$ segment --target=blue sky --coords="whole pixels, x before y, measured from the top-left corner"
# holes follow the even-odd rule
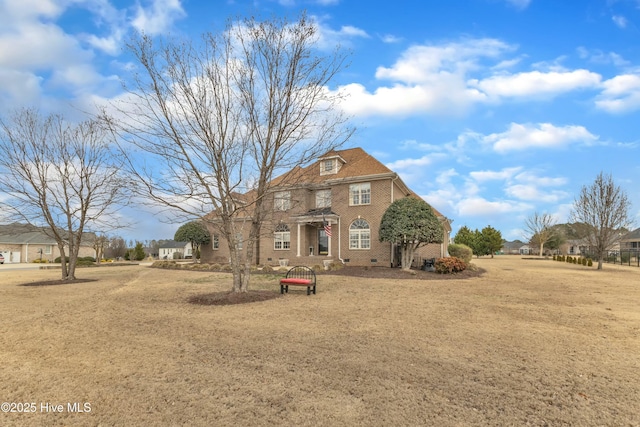
[[[639,163],[640,83],[640,0],[591,0],[577,1],[527,0],[459,0],[412,2],[322,0],[197,1],[193,0],[0,0],[0,115],[16,107],[37,106],[44,112],[62,112],[70,116],[121,94],[121,79],[127,79],[132,63],[122,47],[133,30],[157,36],[165,34],[196,37],[204,31],[219,31],[227,19],[252,15],[260,17],[287,16],[293,19],[304,9],[317,23],[320,36],[319,49],[332,49],[337,43],[351,52],[351,66],[338,76],[331,90],[342,90],[350,94],[343,107],[359,130],[346,147],[360,146],[398,173],[408,185],[453,221],[454,234],[462,225],[480,229],[490,224],[509,239],[523,238],[523,221],[535,211],[553,214],[558,222],[566,222],[574,199],[583,185],[590,184],[600,171],[609,172],[630,197],[636,226],[640,221]],[[158,224],[150,212],[133,230],[120,232],[127,239],[171,238],[180,224]]]

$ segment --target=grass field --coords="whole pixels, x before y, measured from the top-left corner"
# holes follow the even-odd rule
[[[516,426],[640,426],[640,268],[605,265],[604,271],[547,260],[527,260],[516,257],[495,257],[472,261],[486,272],[480,277],[461,280],[396,280],[320,275],[317,295],[307,297],[303,288],[277,299],[250,304],[227,306],[189,305],[189,296],[230,289],[231,277],[224,273],[161,270],[138,266],[78,270],[78,277],[97,281],[67,285],[36,287],[16,286],[21,283],[58,278],[58,271],[3,271],[0,267],[0,359],[1,363],[0,401],[12,403],[9,408],[33,413],[0,413],[0,426],[70,426],[165,425],[226,426],[276,425],[281,426],[464,426]],[[252,288],[279,291],[275,277],[255,277]]]

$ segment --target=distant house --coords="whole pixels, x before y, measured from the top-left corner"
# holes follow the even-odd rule
[[[505,254],[512,255],[516,255],[521,254],[520,249],[525,245],[523,241],[517,240],[516,240],[509,242],[505,241],[502,248],[501,247],[500,253]]]
[[[48,262],[52,262],[60,256],[57,242],[47,234],[47,229],[26,224],[12,223],[14,224],[0,225],[0,253],[5,257],[5,263],[30,263],[37,259],[47,260]],[[90,256],[95,257],[96,253],[93,244],[95,237],[95,233],[84,233],[79,252],[80,257]]]
[[[620,251],[640,251],[640,228],[637,229],[626,234],[620,237]]]
[[[178,242],[170,240],[159,246],[159,259],[174,259],[174,256],[179,259],[192,257],[192,246],[190,242]],[[173,255],[178,254],[180,255]]]
[[[335,262],[358,266],[396,266],[400,264],[399,248],[392,243],[379,241],[378,232],[382,216],[393,201],[406,197],[421,198],[408,187],[397,174],[360,148],[329,152],[308,166],[295,168],[270,182],[272,190],[265,200],[268,219],[263,222],[262,235],[256,245],[254,263],[275,264],[288,262],[297,264],[314,265]],[[203,262],[227,263],[230,255],[227,243],[214,227],[210,226],[211,244],[203,245],[201,252]],[[433,208],[444,229],[444,241],[440,244],[430,244],[419,248],[415,257],[428,258],[447,256],[449,237],[451,231],[450,220]],[[240,202],[248,203],[254,198],[252,191],[236,196]],[[239,247],[248,237],[248,231],[236,235]],[[212,212],[209,219],[214,224],[217,220],[216,213]]]
[[[521,255],[530,255],[534,254],[534,250],[528,245],[526,244],[522,244],[518,249],[518,253]]]
[[[590,246],[586,239],[570,239],[563,244],[560,249],[561,253],[568,255],[577,256],[587,254]]]

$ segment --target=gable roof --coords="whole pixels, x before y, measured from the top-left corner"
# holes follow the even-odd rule
[[[179,242],[172,240],[170,240],[159,246],[159,249],[184,249],[187,243],[188,242]]]
[[[518,239],[517,239],[513,241],[507,241],[503,242],[503,248],[507,250],[516,250],[522,247],[526,244],[525,243]]]
[[[290,185],[294,185],[301,182],[308,184],[320,184],[333,181],[367,176],[386,175],[394,175],[395,173],[379,161],[367,153],[360,147],[342,150],[333,150],[327,153],[309,165],[304,167],[299,166],[275,178],[271,182],[271,186]],[[344,162],[337,173],[329,174],[321,174],[320,170],[322,159],[337,158]]]
[[[636,240],[640,240],[640,228],[637,229],[632,231],[621,237],[620,241]]]
[[[47,229],[43,227],[39,227],[29,224],[14,223],[10,224],[0,224],[0,243],[21,245],[26,244],[58,245],[57,244],[56,240],[50,236]],[[83,233],[81,245],[84,246],[90,246],[92,241],[95,237],[95,233]]]

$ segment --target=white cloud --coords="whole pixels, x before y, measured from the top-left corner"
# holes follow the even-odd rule
[[[370,38],[369,34],[365,31],[359,28],[352,26],[342,26],[339,30],[335,30],[324,24],[321,20],[314,16],[318,37],[317,45],[321,49],[333,49],[338,45],[349,45],[352,39],[359,38]]]
[[[522,60],[521,56],[520,58],[515,58],[504,60],[493,66],[492,69],[497,70],[512,68],[519,64]]]
[[[603,83],[604,89],[595,102],[597,107],[611,113],[620,113],[640,109],[640,75],[636,74],[626,74],[620,75],[608,80]]]
[[[0,27],[5,29],[14,28],[25,21],[31,21],[40,17],[50,19],[54,19],[61,15],[64,10],[62,2],[51,0],[22,0],[20,1],[4,1],[0,2]]]
[[[578,56],[582,59],[586,59],[590,62],[600,64],[612,64],[619,67],[624,67],[630,65],[630,62],[624,59],[621,55],[614,52],[604,52],[600,50],[590,50],[582,46],[577,48]]]
[[[505,153],[511,151],[525,150],[532,148],[564,148],[570,144],[577,143],[591,144],[597,141],[599,137],[590,133],[587,129],[582,126],[573,125],[558,127],[548,123],[543,123],[536,125],[511,123],[510,127],[506,132],[490,134],[482,138],[482,142],[492,146],[494,150],[500,153]]]
[[[25,71],[6,69],[0,68],[0,105],[8,106],[13,105],[19,105],[18,101],[25,105],[36,104],[41,95],[41,78],[31,72]]]
[[[614,15],[612,16],[612,20],[615,24],[615,25],[622,29],[626,28],[628,23],[627,19],[623,16],[619,15]]]
[[[505,0],[507,3],[517,8],[522,10],[527,8],[532,0]]]
[[[356,116],[408,116],[423,113],[444,116],[464,116],[475,106],[481,104],[523,100],[546,100],[562,94],[580,90],[596,90],[601,88],[602,75],[583,69],[568,70],[560,64],[565,58],[558,58],[551,63],[537,64],[541,69],[510,74],[505,71],[518,65],[524,56],[517,58],[502,58],[516,47],[495,39],[479,39],[469,39],[437,45],[422,45],[409,47],[391,66],[378,66],[375,75],[377,81],[389,81],[371,89],[360,83],[347,84],[338,88],[346,96],[342,106],[348,114]],[[495,62],[494,66],[487,62]]]
[[[136,14],[132,21],[132,26],[141,32],[152,35],[163,34],[171,28],[175,20],[180,19],[186,16],[181,4],[181,0],[152,0],[150,6],[145,8],[138,3]]]
[[[26,69],[36,70],[53,66],[61,68],[71,63],[88,62],[92,57],[91,53],[81,48],[77,39],[63,32],[58,26],[34,21],[23,22],[18,31],[0,34],[0,67],[25,70]]]
[[[516,175],[515,178],[517,181],[524,182],[534,182],[540,186],[562,186],[567,183],[567,179],[563,177],[554,177],[556,178],[548,177],[541,177],[534,173],[530,171],[526,171]]]
[[[386,35],[381,35],[380,38],[384,43],[392,44],[401,42],[403,39],[403,38],[389,34],[384,34]]]
[[[492,171],[488,170],[482,171],[474,171],[470,172],[470,175],[474,180],[482,182],[484,181],[499,180],[506,180],[510,179],[522,169],[521,167],[512,167],[510,168],[505,168],[500,171]]]
[[[498,58],[504,53],[513,49],[513,47],[499,40],[486,38],[484,39],[473,39],[455,43],[450,43],[439,46],[435,45],[413,46],[403,53],[398,61],[391,67],[379,67],[376,72],[376,78],[402,82],[406,84],[417,83],[432,83],[439,80],[442,75],[462,76],[467,72],[479,67],[478,61],[483,58]]]
[[[393,81],[392,85],[381,86],[371,91],[361,84],[355,83],[338,88],[348,95],[342,107],[351,115],[382,115],[401,116],[424,112],[443,115],[451,114],[458,115],[464,114],[472,104],[482,101],[486,97],[476,89],[467,87],[465,74],[480,67],[479,61],[485,58],[497,58],[504,52],[512,49],[510,45],[494,39],[475,39],[441,45],[426,45],[409,47],[391,67],[379,67],[376,71],[376,79]]]
[[[406,159],[397,160],[386,165],[389,169],[394,170],[405,169],[405,168],[418,166],[419,167],[427,166],[431,164],[433,159],[429,155],[418,158]]]
[[[521,200],[542,202],[551,203],[556,203],[561,200],[565,199],[569,195],[565,191],[553,190],[549,191],[540,189],[536,184],[540,183],[532,183],[530,184],[515,184],[506,187],[505,192],[508,196]]]
[[[474,79],[469,81],[470,86],[477,88],[491,98],[505,98],[544,97],[553,96],[579,89],[594,88],[600,84],[601,76],[587,70],[581,69],[568,72],[544,72],[536,71],[526,72],[510,75],[497,75],[481,80]]]
[[[531,205],[524,203],[512,201],[490,201],[480,197],[472,197],[461,200],[457,205],[457,211],[459,215],[472,217],[481,216],[492,216],[504,214],[512,214],[525,211],[531,209]]]

